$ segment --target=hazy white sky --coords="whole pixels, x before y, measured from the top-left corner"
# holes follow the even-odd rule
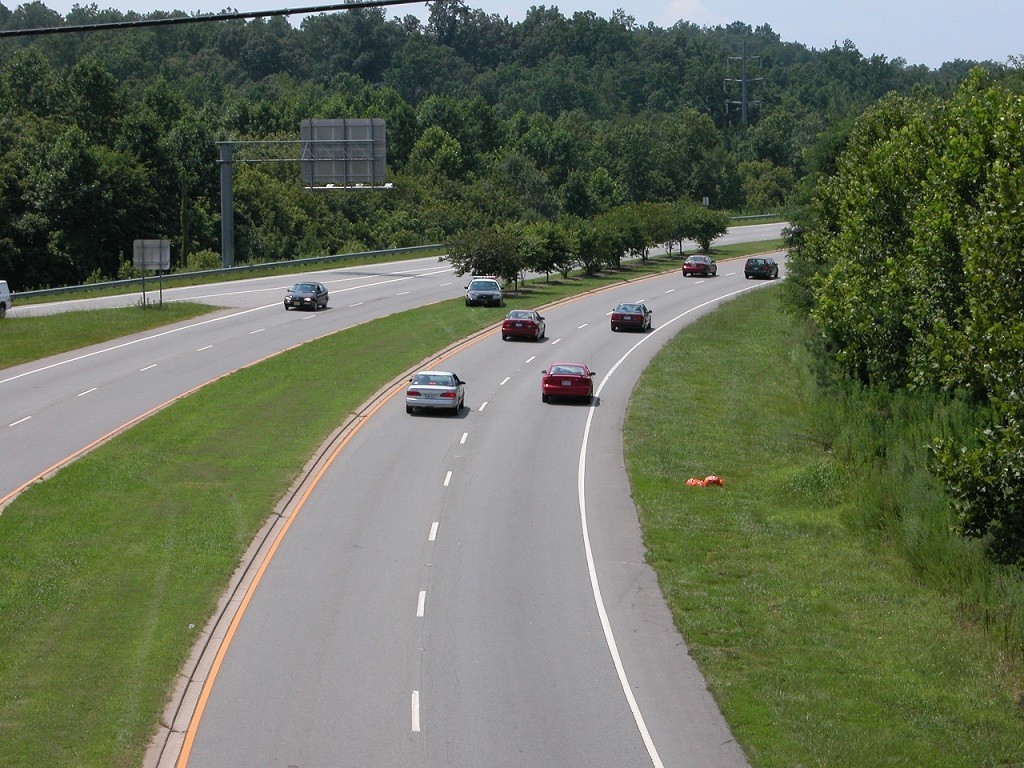
[[[816,49],[826,49],[850,39],[864,56],[880,54],[890,59],[901,57],[911,64],[924,64],[934,68],[954,59],[989,60],[1005,63],[1009,56],[1024,55],[1024,0],[773,0],[632,0],[563,0],[559,2],[522,2],[515,0],[465,0],[468,7],[520,22],[531,5],[557,7],[565,17],[587,9],[606,19],[618,8],[623,8],[641,24],[651,22],[660,27],[669,27],[681,19],[701,26],[716,26],[741,21],[756,27],[766,23],[786,42],[797,42]],[[246,12],[333,4],[340,0],[122,0],[42,0],[46,6],[65,15],[74,4],[138,11],[181,10],[190,13],[211,13],[228,9]],[[396,6],[388,10],[390,16],[414,15],[426,20],[427,3]],[[11,10],[21,3],[2,0]]]

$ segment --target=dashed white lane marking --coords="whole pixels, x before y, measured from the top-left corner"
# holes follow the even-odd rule
[[[416,614],[417,618],[423,618],[425,611],[426,590],[420,590],[418,600]]]
[[[482,403],[479,409],[480,412],[482,412],[486,407],[488,403],[487,401],[486,401]]]
[[[202,347],[201,347],[196,350],[198,352],[205,351],[211,349],[213,345],[207,345]]]
[[[428,538],[428,541],[432,542],[435,541],[437,533],[439,526],[439,521],[434,521],[431,526],[430,531]]]
[[[419,691],[415,689],[412,693],[411,702],[411,732],[420,732],[420,712]]]
[[[527,364],[531,363],[532,362],[536,359],[536,356],[535,355],[530,357],[524,362]]]
[[[561,340],[560,338],[553,341],[552,340],[552,345],[558,344]]]
[[[145,367],[139,370],[141,371],[138,372],[144,372],[152,369],[157,367],[158,364],[152,364],[150,365]]]
[[[250,331],[250,335],[253,335],[264,332],[265,328],[259,328],[261,329],[257,329]]]
[[[463,445],[465,444],[468,438],[468,432],[464,432],[460,440],[460,444]]]
[[[97,391],[98,387],[93,387],[89,389],[78,394],[77,397],[81,397]]]
[[[507,377],[501,381],[499,385],[499,386],[503,386],[505,384],[509,381],[511,377]]]
[[[400,292],[395,295],[397,296],[402,296],[407,295],[411,293],[411,291],[403,291],[405,292]]]
[[[452,472],[450,469],[446,474],[443,485],[445,487],[449,487],[452,476]]]
[[[364,302],[356,302],[358,303],[350,304],[349,306],[350,308],[357,307],[363,305]]]
[[[588,326],[589,324],[587,323],[585,323],[577,327],[577,330],[580,330]]]
[[[8,427],[13,427],[21,424],[28,421],[33,417],[27,416],[9,424]]]

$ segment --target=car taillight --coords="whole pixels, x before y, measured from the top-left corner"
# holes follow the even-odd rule
[[[445,399],[453,399],[456,397],[455,393],[450,391],[447,391],[443,393],[442,392],[441,397]]]
[[[416,390],[411,389],[407,391],[407,396],[410,397],[420,397],[422,396],[420,392]]]

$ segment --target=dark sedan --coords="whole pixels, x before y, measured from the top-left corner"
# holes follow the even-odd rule
[[[643,303],[621,303],[612,311],[610,319],[610,327],[613,332],[622,329],[645,331],[652,327],[652,311]]]
[[[682,267],[683,276],[695,276],[712,277],[717,275],[717,265],[714,259],[705,255],[692,255],[687,258]]]
[[[543,316],[534,310],[511,310],[502,323],[501,333],[503,341],[513,338],[524,338],[539,341],[546,335],[546,324]]]
[[[321,282],[301,282],[293,285],[288,291],[284,299],[284,306],[285,310],[296,308],[312,309],[314,311],[328,306],[329,295],[328,290]]]
[[[752,278],[775,279],[779,277],[779,270],[777,262],[773,258],[767,257],[751,257],[746,260],[744,267],[744,276],[748,279]]]
[[[594,374],[584,363],[557,363],[552,365],[547,369],[542,371],[542,401],[547,404],[553,397],[583,399],[589,402],[592,398],[594,390],[593,381]]]

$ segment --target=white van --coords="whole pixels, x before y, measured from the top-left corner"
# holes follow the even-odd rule
[[[7,282],[3,280],[0,280],[0,318],[3,318],[6,314],[7,310],[12,306],[12,300],[10,291]]]

